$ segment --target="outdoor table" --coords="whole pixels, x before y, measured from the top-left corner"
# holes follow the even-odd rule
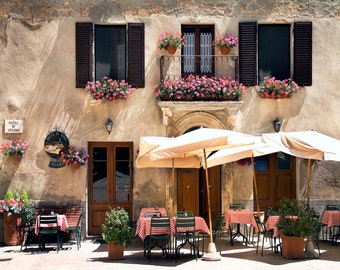
[[[240,230],[240,224],[249,224],[255,228],[257,228],[257,225],[253,214],[254,213],[247,209],[229,209],[225,211],[225,220],[227,230],[232,223],[237,223],[237,230],[234,234],[230,233],[230,241],[232,246],[234,243],[234,238],[238,235],[242,236],[243,237],[243,241],[247,244],[249,243],[248,239]]]
[[[57,214],[57,217],[58,229],[63,232],[68,232],[67,227],[68,229],[68,223],[66,217],[66,215],[61,215]],[[37,215],[36,219],[35,228],[35,234],[38,235],[39,235],[40,227],[39,229],[40,219],[40,215]]]
[[[321,223],[325,225],[330,229],[337,226],[340,226],[340,211],[338,210],[330,210],[328,211],[324,211],[323,215],[322,216]],[[340,233],[336,233],[338,234],[333,235],[331,239],[332,240],[332,244],[334,244],[334,240],[340,237]]]

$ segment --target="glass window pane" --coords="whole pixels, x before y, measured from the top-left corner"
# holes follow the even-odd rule
[[[92,182],[93,190],[93,201],[96,202],[106,202],[107,200],[107,163],[106,159],[107,153],[107,148],[103,147],[104,148],[97,147],[93,149],[93,157],[94,155],[93,166],[92,178],[93,184]]]
[[[126,76],[126,31],[125,26],[121,26],[96,25],[95,32],[95,74],[96,80],[100,80],[103,76],[107,76],[113,79],[120,80],[124,80]]]
[[[256,171],[268,171],[268,156],[262,156],[254,158],[254,166]]]
[[[130,182],[131,184],[130,177],[131,179],[130,172],[130,151],[129,147],[117,147],[116,150],[116,202],[129,202],[130,200]]]
[[[278,159],[277,157],[278,162],[277,167],[278,165],[278,170],[290,170],[291,168],[290,155],[283,153],[284,152],[280,152],[278,153],[277,154]]]

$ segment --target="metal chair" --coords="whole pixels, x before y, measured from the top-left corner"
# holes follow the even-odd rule
[[[168,217],[152,217],[151,220],[150,233],[145,242],[146,246],[145,245],[145,250],[147,253],[147,257],[151,262],[151,250],[155,247],[157,246],[162,249],[162,255],[165,256],[170,257],[171,251],[171,239],[170,222],[170,218]]]
[[[67,228],[67,229],[70,233],[73,232],[74,232],[77,245],[77,247],[78,251],[81,246],[81,220],[83,213],[84,212],[81,212],[77,221],[76,225],[72,227],[72,226]]]
[[[60,234],[58,225],[57,220],[57,215],[41,215],[37,218],[39,218],[39,233],[38,237],[39,241],[39,250],[42,251],[45,247],[45,243],[46,237],[52,235],[56,235],[57,241],[57,254],[59,250],[61,245],[60,240]]]
[[[35,216],[32,218],[27,218],[27,215],[21,215],[22,221],[21,220],[22,236],[22,242],[20,250],[22,252],[24,245],[26,250],[27,248],[28,243],[32,241],[35,235],[34,231],[35,227]]]
[[[181,248],[188,244],[190,245],[194,252],[195,257],[197,261],[197,259],[199,255],[199,251],[198,246],[196,243],[195,226],[195,217],[176,217],[176,222],[174,240],[174,251],[175,261],[177,262]],[[178,245],[177,242],[181,242]]]
[[[273,248],[273,241],[272,243],[273,237],[273,230],[266,230],[264,221],[262,222],[257,214],[254,214],[254,216],[257,226],[257,231],[258,235],[257,240],[257,244],[256,253],[258,253],[258,249],[261,236],[262,236],[262,245],[261,256],[263,256],[264,242],[264,241],[266,237],[270,239],[270,243],[272,250]],[[276,246],[274,242],[275,248],[275,252],[276,250]]]

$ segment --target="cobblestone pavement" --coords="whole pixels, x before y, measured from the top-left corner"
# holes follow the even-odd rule
[[[162,257],[161,252],[157,249],[152,252],[151,262],[144,257],[142,241],[138,238],[134,238],[132,242],[125,250],[124,259],[119,261],[111,261],[107,259],[107,245],[101,241],[91,240],[87,240],[83,242],[81,247],[78,251],[75,243],[65,243],[62,249],[57,253],[53,245],[48,245],[45,251],[39,253],[37,245],[30,245],[20,253],[20,246],[6,246],[0,247],[0,269],[8,270],[27,269],[50,269],[48,270],[60,269],[64,270],[71,269],[87,270],[88,269],[116,269],[120,270],[129,269],[146,269],[150,270],[155,269],[174,269],[172,268],[203,270],[212,269],[216,270],[223,269],[252,269],[256,270],[275,269],[275,270],[286,269],[292,270],[296,269],[307,270],[315,269],[340,270],[340,245],[336,246],[332,246],[326,242],[320,243],[321,254],[320,259],[288,260],[284,258],[279,254],[274,253],[266,243],[263,257],[260,253],[256,254],[256,247],[243,245],[241,241],[236,242],[234,246],[230,245],[229,241],[222,239],[222,258],[218,261],[206,261],[199,258],[196,262],[195,258],[191,257],[189,249],[185,249],[177,261]]]

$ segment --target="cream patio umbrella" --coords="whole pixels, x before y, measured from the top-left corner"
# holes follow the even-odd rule
[[[207,154],[223,148],[229,148],[254,143],[254,137],[250,135],[228,130],[205,128],[200,128],[186,133],[175,138],[167,143],[161,145],[150,152],[150,156],[151,160],[167,159],[175,157],[189,157],[193,155],[203,155],[203,166],[205,170],[206,179],[207,197],[209,221],[210,237],[210,241],[207,253],[202,258],[206,260],[219,260],[221,259],[220,255],[216,252],[216,248],[212,236],[212,223],[210,199],[208,168],[206,167]]]
[[[307,183],[307,207],[310,208],[310,192],[311,170],[311,159],[322,160],[340,161],[340,141],[336,139],[315,131],[302,131],[298,132],[281,132],[274,134],[263,134],[262,137],[263,141],[271,144],[275,144],[285,148],[286,153],[308,160]],[[314,252],[313,242],[309,236],[305,252],[305,257],[315,258],[319,258],[318,253]]]
[[[152,136],[145,136],[140,139],[138,156],[135,163],[136,168],[171,168],[172,170],[171,182],[172,192],[171,196],[172,204],[172,214],[174,217],[174,200],[175,196],[174,192],[175,188],[175,168],[200,168],[201,166],[202,156],[194,155],[186,157],[177,157],[153,160],[150,159],[150,151],[154,149],[160,145],[167,143],[175,138]]]

